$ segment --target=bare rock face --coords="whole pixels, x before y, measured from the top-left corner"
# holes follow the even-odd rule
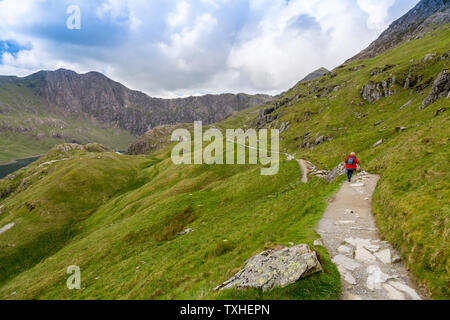
[[[144,135],[140,137],[129,146],[127,153],[129,155],[138,155],[147,154],[160,149],[167,145],[170,142],[171,134],[174,130],[180,127],[182,125],[162,125],[164,126],[159,126],[147,131]]]
[[[392,88],[396,83],[395,75],[391,77],[378,83],[372,82],[374,81],[369,81],[363,86],[361,90],[361,94],[363,99],[369,102],[375,102],[381,99],[383,96],[388,97],[396,93]]]
[[[302,244],[292,247],[286,248],[276,251],[265,251],[249,259],[246,266],[233,277],[214,289],[221,290],[235,288],[239,290],[250,288],[262,289],[264,291],[277,287],[284,287],[295,282],[301,278],[323,270],[317,258],[316,252],[311,250],[308,245]]]
[[[345,162],[341,162],[336,168],[331,171],[325,176],[325,180],[330,183],[334,181],[336,178],[337,177],[345,174],[346,172],[346,167]]]
[[[447,69],[439,74],[437,78],[434,82],[431,90],[428,96],[423,102],[420,108],[420,110],[424,109],[425,108],[437,100],[448,96],[450,92],[450,73]]]
[[[446,0],[422,0],[412,9],[406,14],[399,19],[392,23],[388,29],[382,33],[380,37],[367,48],[354,57],[347,61],[347,62],[359,59],[363,59],[372,58],[390,49],[395,47],[401,43],[409,40],[419,38],[428,32],[439,26],[450,22],[450,2]]]
[[[266,95],[227,94],[192,97],[176,99],[163,99],[150,97],[144,93],[132,90],[119,83],[112,80],[98,72],[91,72],[84,74],[79,74],[73,71],[62,69],[55,71],[41,71],[24,78],[13,78],[12,82],[32,89],[34,94],[44,99],[49,109],[53,111],[71,112],[73,114],[78,114],[113,127],[119,127],[135,135],[141,135],[150,129],[160,125],[180,123],[190,123],[201,120],[206,124],[214,123],[227,117],[234,111],[238,111],[270,101],[274,98]]]

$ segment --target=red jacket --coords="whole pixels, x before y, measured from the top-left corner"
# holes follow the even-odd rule
[[[346,160],[345,159],[346,168],[349,169],[355,169],[356,171],[357,167],[357,163],[358,165],[359,163],[358,159],[354,156],[350,156],[352,155],[348,156]],[[352,165],[348,164],[348,162],[350,158],[354,158],[353,164]]]

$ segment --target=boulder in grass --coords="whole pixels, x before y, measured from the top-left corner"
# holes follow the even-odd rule
[[[251,288],[258,289],[265,291],[278,287],[285,287],[299,280],[314,273],[322,271],[321,265],[317,258],[316,252],[311,250],[307,244],[301,244],[296,246],[274,251],[272,250],[265,251],[249,259],[246,266],[233,277],[217,287],[213,290],[222,290],[234,288],[240,290]]]

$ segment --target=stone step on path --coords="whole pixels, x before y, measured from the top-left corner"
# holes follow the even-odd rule
[[[409,277],[407,270],[401,262],[396,250],[386,241],[382,241],[378,232],[371,209],[371,201],[379,176],[369,174],[362,172],[355,177],[352,183],[345,182],[331,200],[317,229],[325,246],[328,250],[341,275],[342,287],[342,300],[417,300],[421,299]]]

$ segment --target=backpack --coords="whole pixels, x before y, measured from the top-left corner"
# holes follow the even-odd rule
[[[354,160],[355,158],[354,157],[350,157],[348,161],[348,165],[353,165],[354,164]]]

